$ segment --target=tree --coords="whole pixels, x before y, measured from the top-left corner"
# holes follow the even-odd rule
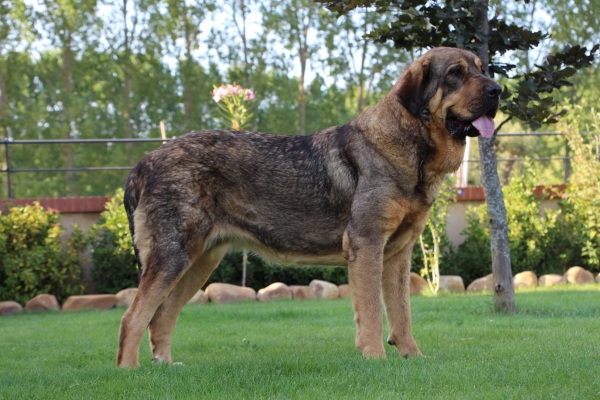
[[[73,90],[74,80],[73,75],[74,53],[78,51],[84,51],[94,26],[97,26],[96,9],[96,0],[86,0],[82,1],[64,0],[56,1],[44,0],[45,9],[38,14],[40,21],[44,23],[46,30],[50,27],[49,31],[51,40],[61,48],[62,62],[62,84],[60,100],[62,113],[63,138],[71,139],[77,135],[77,129],[74,119],[74,112],[73,108],[74,98]],[[65,145],[66,168],[73,168],[73,153],[72,148],[69,144]],[[73,171],[66,171],[67,187],[69,188],[73,185]],[[72,194],[69,189],[67,193]]]
[[[535,70],[510,76],[516,65],[500,61],[496,58],[510,51],[527,51],[537,47],[546,35],[506,21],[496,15],[489,17],[489,0],[428,1],[422,0],[342,0],[336,1],[316,0],[327,3],[327,8],[340,14],[345,14],[358,7],[374,7],[380,12],[392,12],[396,20],[372,31],[368,36],[382,42],[392,40],[395,47],[409,50],[439,46],[459,47],[472,51],[481,59],[484,72],[491,75],[496,74],[515,79],[510,91],[506,85],[502,97],[505,103],[499,108],[507,117],[495,128],[495,135],[511,118],[517,118],[535,130],[543,124],[555,123],[564,112],[556,107],[556,101],[552,95],[554,90],[570,85],[567,80],[579,69],[590,65],[599,46],[595,46],[590,50],[579,46],[567,47],[547,57]],[[479,138],[479,145],[482,173],[482,182],[486,198],[491,239],[492,264],[494,277],[494,291],[495,309],[514,313],[516,309],[509,250],[506,210],[497,170],[497,160],[493,149],[495,136],[489,139]]]
[[[8,65],[7,61],[9,53],[11,53],[24,41],[31,40],[31,27],[27,22],[30,16],[31,11],[22,0],[11,1],[5,0],[0,0],[0,54],[4,62],[0,63],[0,139],[8,139],[10,136],[8,127],[9,111],[9,102],[7,81]],[[2,173],[2,188],[5,195],[8,195],[8,182]],[[4,158],[0,169],[5,170],[8,166]]]
[[[199,128],[203,113],[198,112],[199,105],[195,101],[201,91],[208,93],[212,86],[203,82],[204,69],[195,61],[192,53],[199,48],[200,42],[201,26],[205,19],[214,9],[214,0],[165,0],[168,13],[163,17],[164,21],[165,33],[171,40],[173,48],[171,52],[178,60],[180,83],[183,89],[184,119],[184,126],[186,132]],[[177,45],[178,39],[183,39],[183,50]],[[153,14],[159,14],[160,10],[155,10]],[[156,8],[160,9],[160,2]]]
[[[327,50],[323,61],[330,69],[330,76],[341,78],[345,81],[347,89],[351,90],[351,94],[356,100],[356,111],[360,113],[370,104],[377,89],[384,93],[389,90],[391,81],[397,77],[403,66],[409,62],[409,55],[405,52],[400,52],[382,44],[374,42],[372,38],[363,38],[363,36],[375,28],[377,23],[380,23],[383,16],[372,11],[367,10],[366,12],[342,16],[336,19],[330,18],[322,18],[319,28],[324,34],[324,43]],[[385,87],[377,87],[381,84]]]
[[[287,49],[296,54],[299,62],[300,70],[298,85],[299,117],[299,135],[306,135],[306,101],[307,95],[305,79],[309,61],[316,51],[316,45],[310,46],[309,41],[309,36],[316,31],[321,13],[318,7],[311,0],[287,0],[273,8],[271,13],[262,15],[265,20],[263,24],[284,40]]]

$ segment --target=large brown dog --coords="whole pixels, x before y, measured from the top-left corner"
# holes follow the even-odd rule
[[[329,128],[304,137],[228,131],[200,131],[181,136],[147,155],[135,166],[127,182],[124,201],[140,267],[140,282],[137,296],[121,321],[117,365],[124,367],[138,367],[138,349],[145,329],[149,327],[152,353],[155,360],[171,362],[171,334],[183,306],[204,284],[228,248],[246,248],[278,263],[348,266],[356,326],[356,345],[366,357],[385,357],[382,336],[382,296],[389,325],[388,343],[394,345],[402,356],[421,354],[412,336],[409,291],[410,262],[413,245],[424,228],[431,207],[444,176],[460,167],[467,136],[491,135],[501,87],[482,74],[480,61],[471,53],[457,49],[437,48],[426,53],[406,69],[389,94],[348,124]]]

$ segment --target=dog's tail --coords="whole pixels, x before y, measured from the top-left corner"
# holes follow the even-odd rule
[[[142,273],[142,265],[140,260],[138,248],[135,243],[135,237],[134,214],[140,200],[141,194],[141,181],[137,171],[137,165],[131,172],[126,183],[123,202],[127,215],[129,228],[133,243],[135,256],[138,266],[138,277],[140,280]]]

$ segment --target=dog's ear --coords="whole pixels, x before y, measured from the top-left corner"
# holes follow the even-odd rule
[[[400,84],[396,92],[396,97],[400,104],[408,110],[410,114],[417,116],[422,104],[422,99],[429,75],[430,64],[429,59],[422,58],[416,60],[404,73],[401,78],[399,84]]]

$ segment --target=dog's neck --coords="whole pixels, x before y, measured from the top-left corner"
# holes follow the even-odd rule
[[[435,120],[434,116],[425,120],[412,115],[394,99],[385,98],[377,104],[359,115],[352,123],[362,132],[365,137],[374,147],[383,149],[382,153],[386,155],[391,164],[406,178],[413,182],[415,189],[423,195],[428,203],[432,203],[436,196],[442,182],[446,175],[456,171],[461,165],[465,149],[465,141],[454,139],[447,130],[443,123]],[[405,153],[408,148],[419,162],[417,166],[413,163],[406,163],[407,156],[413,156]]]

